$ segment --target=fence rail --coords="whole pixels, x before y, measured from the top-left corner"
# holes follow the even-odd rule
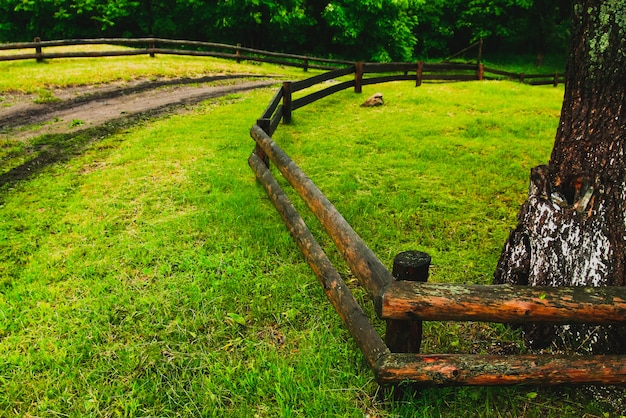
[[[313,57],[304,55],[282,53],[220,43],[188,40],[179,40],[151,37],[144,38],[105,38],[54,40],[41,40],[37,38],[32,42],[27,42],[0,44],[0,51],[34,49],[33,53],[8,54],[0,55],[0,61],[30,60],[35,59],[38,63],[48,59],[106,57],[148,55],[154,58],[157,54],[221,58],[240,61],[255,61],[295,67],[304,69],[333,70],[340,66],[345,68],[338,71],[347,73],[339,74],[327,73],[305,80],[299,83],[311,83],[307,87],[329,79],[352,73],[352,67],[361,74],[399,72],[404,74],[367,79],[365,85],[390,81],[411,80],[415,79],[418,84],[423,80],[434,81],[462,81],[504,78],[535,85],[564,83],[561,74],[518,74],[485,67],[481,64],[435,63],[364,63],[360,65],[352,61]],[[135,48],[130,50],[52,52],[45,52],[44,48],[81,45],[117,45]],[[296,84],[295,91],[306,87]],[[415,73],[414,78],[408,73]],[[171,46],[166,48],[160,46]]]
[[[419,87],[424,80],[478,80],[488,73],[524,81],[523,75],[490,70],[481,66],[413,63],[370,64],[356,63],[350,67],[295,82],[286,82],[276,93],[250,132],[256,147],[249,160],[249,164],[262,184],[324,289],[328,298],[362,351],[380,384],[397,384],[407,381],[426,386],[480,385],[554,385],[569,384],[626,385],[626,356],[480,355],[452,354],[419,354],[422,320],[441,321],[480,321],[505,323],[598,324],[626,324],[626,287],[567,287],[551,288],[499,285],[487,286],[426,283],[430,257],[402,257],[402,264],[408,260],[410,265],[400,266],[400,254],[394,262],[393,273],[389,271],[314,183],[271,138],[281,119],[289,124],[292,111],[341,90],[352,87],[359,94],[363,85],[398,80],[412,80]],[[320,222],[357,279],[372,299],[377,316],[387,322],[387,332],[383,341],[299,215],[268,169],[271,160]],[[354,79],[339,82],[294,100],[291,94],[330,80],[354,74]],[[540,81],[551,77],[544,75],[531,75],[525,77]],[[375,77],[363,78],[366,73]]]
[[[40,62],[46,59],[96,57],[120,56],[129,55],[149,55],[154,58],[156,54],[173,55],[202,56],[231,59],[239,61],[246,60],[298,67],[305,70],[312,69],[331,70],[340,66],[353,64],[349,61],[330,59],[301,55],[281,53],[244,47],[239,45],[231,45],[211,42],[167,39],[163,38],[149,37],[145,38],[107,38],[54,40],[44,41],[37,38],[32,42],[0,44],[0,50],[34,49],[33,53],[28,54],[0,55],[0,61],[21,60],[35,59]],[[115,45],[132,47],[137,49],[129,51],[103,51],[83,52],[79,51],[71,52],[44,52],[44,48],[64,46],[76,46],[79,45]],[[169,45],[177,48],[159,48],[158,45]],[[187,48],[197,48],[192,50]]]

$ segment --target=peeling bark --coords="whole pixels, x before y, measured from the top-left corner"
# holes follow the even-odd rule
[[[517,228],[511,232],[495,272],[495,283],[503,283],[536,286],[624,286],[626,282],[626,161],[624,150],[626,143],[626,1],[575,1],[572,37],[566,79],[566,87],[560,122],[549,165],[532,168],[528,198],[519,211]],[[525,337],[530,347],[541,348],[551,346],[559,350],[570,350],[594,353],[626,353],[626,326],[553,326],[533,325],[525,328]]]

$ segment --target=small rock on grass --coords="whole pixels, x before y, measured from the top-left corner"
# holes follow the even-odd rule
[[[384,103],[383,98],[383,94],[379,92],[373,95],[367,99],[364,103],[361,104],[361,107],[371,107],[382,106]]]

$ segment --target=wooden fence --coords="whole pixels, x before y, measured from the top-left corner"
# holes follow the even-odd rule
[[[218,43],[183,40],[175,40],[150,37],[133,39],[122,38],[78,39],[41,41],[38,37],[32,42],[20,43],[0,44],[0,50],[34,49],[32,53],[8,55],[0,55],[0,61],[36,59],[39,63],[46,59],[122,56],[147,55],[154,57],[158,54],[224,58],[239,61],[250,61],[263,62],[302,68],[306,71],[308,68],[326,70],[337,68],[337,66],[353,64],[349,61],[328,59],[300,55],[280,53]],[[44,48],[78,45],[116,45],[132,47],[133,49],[104,51],[45,52]]]
[[[199,41],[177,40],[149,37],[145,38],[111,38],[56,40],[43,41],[36,37],[33,42],[0,44],[0,51],[32,49],[33,53],[25,53],[0,55],[0,61],[25,60],[35,59],[38,63],[48,59],[148,55],[155,58],[156,54],[223,58],[233,60],[262,62],[308,69],[331,70],[345,66],[354,67],[357,74],[372,73],[383,73],[397,71],[404,72],[404,77],[396,75],[368,79],[363,83],[372,84],[395,80],[415,80],[419,85],[423,81],[460,81],[490,79],[511,79],[535,85],[563,83],[563,76],[558,74],[520,74],[486,68],[481,64],[457,64],[448,62],[439,64],[407,63],[389,63],[381,64],[373,63],[361,64],[350,61],[320,58],[302,55],[280,53],[225,44]],[[78,45],[117,45],[131,47],[133,49],[102,51],[45,52],[46,48]]]
[[[482,321],[500,323],[530,323],[547,322],[553,324],[585,323],[592,324],[626,324],[626,287],[536,287],[501,285],[469,285],[426,283],[429,257],[422,253],[409,252],[399,254],[394,262],[393,273],[389,271],[314,183],[271,138],[281,120],[289,124],[292,111],[343,89],[354,87],[357,93],[362,85],[397,80],[414,80],[418,86],[424,80],[432,80],[429,72],[435,70],[458,71],[478,71],[473,74],[450,74],[449,79],[458,80],[458,76],[480,78],[487,70],[483,68],[418,64],[357,64],[352,67],[333,71],[304,80],[285,84],[278,90],[250,132],[257,145],[248,161],[321,284],[327,296],[363,353],[380,384],[411,382],[422,385],[538,385],[583,384],[626,385],[626,356],[593,355],[589,356],[517,355],[420,354],[421,321]],[[384,341],[334,267],[269,169],[271,161],[320,222],[355,276],[369,294],[378,317],[388,322]],[[336,83],[331,86],[294,100],[293,93],[320,83],[354,73],[354,79]],[[363,74],[376,73],[372,78],[364,79]]]

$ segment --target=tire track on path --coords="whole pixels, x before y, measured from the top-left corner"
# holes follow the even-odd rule
[[[272,86],[280,82],[266,77],[257,81],[250,81],[251,75],[218,75],[199,78],[190,78],[170,80],[143,81],[97,87],[89,86],[58,90],[53,93],[61,101],[38,105],[33,102],[33,96],[12,97],[12,107],[0,108],[0,139],[28,142],[36,137],[42,145],[36,145],[26,152],[35,155],[21,164],[0,173],[0,188],[3,189],[33,176],[49,165],[61,162],[79,154],[88,146],[123,128],[131,126],[144,119],[178,112],[186,107],[206,100],[244,91]],[[215,82],[231,84],[223,85],[206,85]],[[51,138],[40,142],[39,137]]]

